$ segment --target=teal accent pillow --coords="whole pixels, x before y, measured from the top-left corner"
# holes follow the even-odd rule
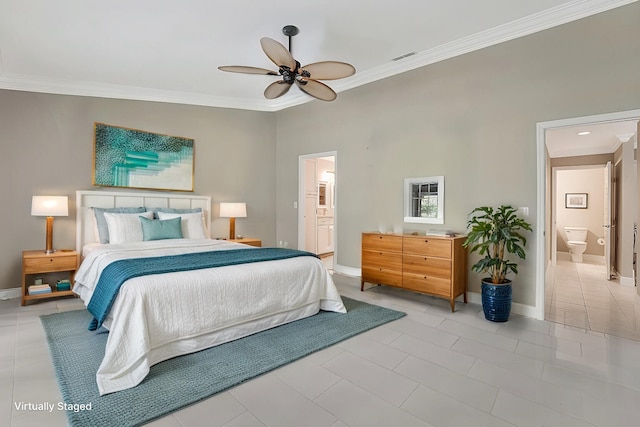
[[[142,226],[143,240],[146,241],[168,239],[172,239],[183,238],[181,224],[181,218],[177,218],[165,220],[153,220],[142,217],[139,217]]]
[[[112,213],[142,213],[146,212],[146,208],[142,207],[134,208],[123,207],[119,208],[101,208],[95,207],[91,209],[93,209],[96,221],[96,224],[98,232],[99,241],[104,244],[109,243],[109,235],[108,228],[104,214],[105,212]]]

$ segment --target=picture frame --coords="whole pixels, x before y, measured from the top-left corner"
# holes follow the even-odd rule
[[[98,186],[142,189],[149,190],[194,192],[195,145],[194,139],[167,135],[95,122],[94,127],[94,156],[92,184]]]
[[[572,209],[588,209],[588,193],[565,193],[565,208]]]

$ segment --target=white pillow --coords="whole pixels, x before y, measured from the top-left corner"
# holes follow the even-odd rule
[[[141,216],[149,219],[153,219],[153,212],[149,211],[150,212],[134,213],[113,213],[105,212],[104,214],[109,233],[109,243],[114,244],[132,242],[139,242],[143,241],[142,227],[139,218]]]
[[[159,220],[171,219],[180,217],[182,219],[181,223],[183,238],[190,239],[207,239],[208,237],[204,223],[203,213],[199,212],[195,213],[168,213],[159,211],[157,213]]]

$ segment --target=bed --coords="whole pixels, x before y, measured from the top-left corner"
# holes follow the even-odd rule
[[[95,302],[103,293],[105,272],[127,270],[119,266],[139,263],[150,269],[151,264],[172,265],[167,260],[216,257],[254,257],[253,261],[211,267],[207,264],[186,267],[155,274],[152,270],[144,275],[124,277],[108,311],[96,322],[109,330],[105,355],[96,375],[97,386],[101,395],[134,387],[144,379],[154,364],[178,356],[198,351],[315,314],[320,310],[346,312],[331,276],[318,258],[301,253],[282,254],[278,249],[261,249],[226,241],[208,238],[211,199],[206,196],[154,193],[78,191],[76,195],[77,223],[77,248],[84,258],[75,277],[74,291],[94,314]],[[116,231],[108,243],[99,241],[101,237],[95,219],[95,208],[125,208],[139,207],[170,212],[168,219],[179,217],[183,235],[179,238],[144,241],[123,241],[115,221],[132,222],[128,216],[137,218],[138,213],[109,214],[109,232]],[[202,228],[195,231],[184,228],[194,226],[194,217],[200,218]],[[272,254],[285,257],[278,260]]]

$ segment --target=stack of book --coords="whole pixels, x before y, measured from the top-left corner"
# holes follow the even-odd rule
[[[47,284],[43,284],[41,285],[33,285],[28,287],[28,291],[29,295],[34,295],[51,293],[51,287]]]

